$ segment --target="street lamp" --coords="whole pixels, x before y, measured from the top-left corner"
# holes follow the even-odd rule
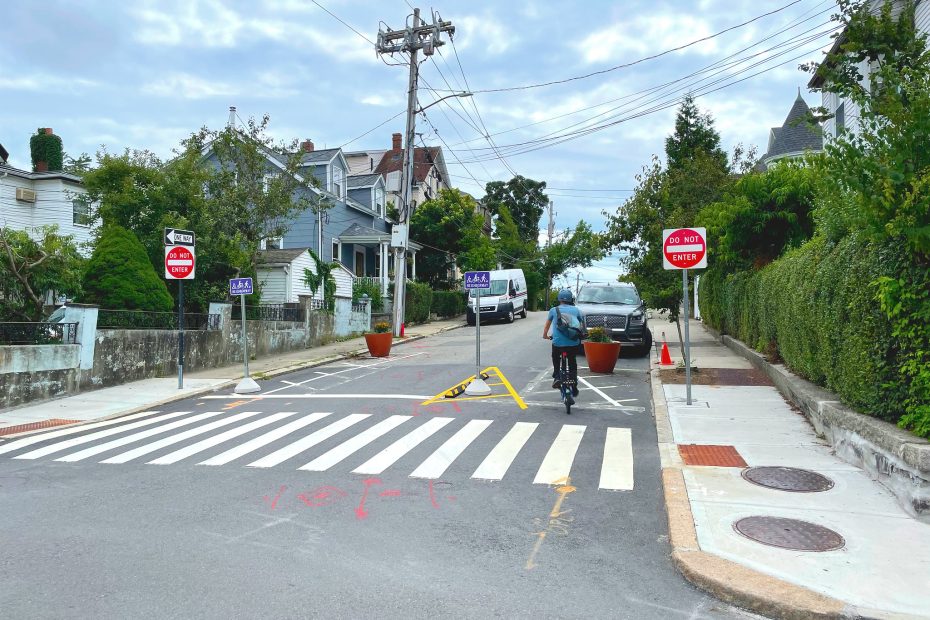
[[[447,99],[457,97],[461,98],[470,97],[474,94],[470,92],[462,92],[460,93],[456,93],[450,94],[440,98],[425,106],[420,107],[416,111],[417,113],[421,113],[430,107],[438,103]]]

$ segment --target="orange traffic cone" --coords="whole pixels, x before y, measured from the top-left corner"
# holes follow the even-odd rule
[[[665,366],[670,366],[674,365],[671,359],[668,347],[666,342],[663,342],[661,354],[660,365]]]

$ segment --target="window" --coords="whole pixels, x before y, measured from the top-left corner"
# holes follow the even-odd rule
[[[335,166],[333,166],[332,171],[333,182],[332,193],[339,198],[344,198],[343,191],[344,186],[343,181],[343,173],[342,169]]]
[[[341,245],[337,238],[332,240],[332,261],[337,261],[341,260]]]
[[[835,117],[835,123],[836,127],[835,132],[837,135],[845,129],[845,102],[841,102],[836,110]]]
[[[385,209],[384,191],[381,187],[374,189],[374,210],[382,217],[384,217]]]
[[[267,194],[270,188],[273,179],[275,175],[270,173],[266,173],[263,177],[263,192]]]
[[[73,199],[72,202],[72,220],[74,225],[84,227],[89,227],[92,222],[91,206],[87,199],[84,197]]]
[[[261,249],[266,250],[278,250],[283,249],[283,237],[273,237],[271,238],[267,238],[262,240],[261,245]]]
[[[383,246],[379,245],[375,252],[374,275],[375,277],[380,278],[381,274],[382,247]]]

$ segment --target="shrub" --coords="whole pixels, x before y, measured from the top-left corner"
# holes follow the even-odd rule
[[[376,323],[373,327],[373,333],[386,333],[390,331],[391,327],[390,323],[384,321]]]
[[[612,340],[603,327],[592,327],[588,332],[587,340],[596,343],[610,343]]]
[[[460,316],[466,312],[466,297],[464,293],[460,291],[434,291],[432,293],[432,300],[431,311],[440,317],[444,318]]]
[[[428,322],[429,318],[433,292],[427,284],[412,281],[408,281],[406,285],[405,316],[405,323],[411,324]]]
[[[353,304],[358,304],[363,294],[367,294],[373,312],[382,312],[384,306],[381,285],[375,282],[361,281],[356,279],[353,283],[352,300]]]
[[[105,309],[139,310],[164,312],[172,309],[173,301],[164,281],[155,271],[142,244],[133,233],[118,225],[111,224],[104,226],[91,257],[87,263],[84,272],[82,301],[96,304]]]

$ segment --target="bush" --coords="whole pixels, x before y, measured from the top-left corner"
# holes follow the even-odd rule
[[[460,291],[434,291],[432,293],[432,300],[431,311],[442,318],[454,317],[462,315],[466,312],[466,297],[464,293]]]
[[[85,268],[81,301],[96,304],[105,309],[159,311],[172,311],[173,301],[164,281],[155,271],[142,244],[133,233],[118,225],[110,224],[104,227],[94,249],[93,253]]]
[[[433,292],[427,284],[412,281],[408,281],[406,285],[405,316],[405,323],[410,324],[427,322],[429,318]]]
[[[374,282],[360,281],[356,279],[353,284],[352,303],[357,304],[363,294],[367,294],[371,305],[372,312],[382,312],[384,306],[382,292],[380,284]]]

